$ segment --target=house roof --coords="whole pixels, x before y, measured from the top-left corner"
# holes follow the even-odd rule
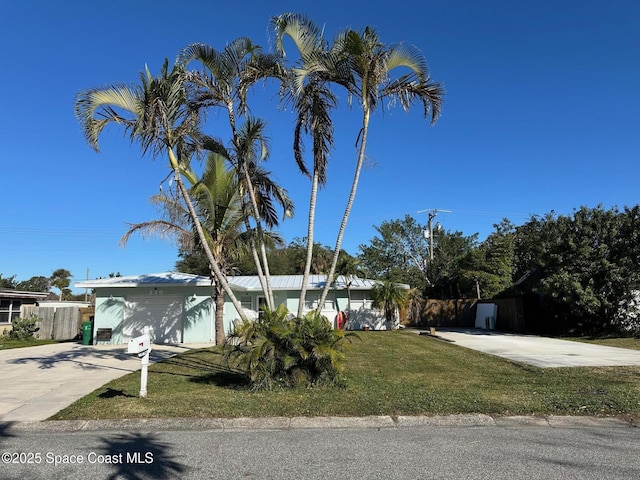
[[[11,289],[0,289],[0,298],[5,298],[22,299],[26,298],[29,299],[44,299],[48,297],[49,293],[45,292],[39,292],[23,291]]]
[[[106,287],[119,288],[128,288],[140,286],[150,287],[159,286],[177,285],[198,286],[211,286],[211,279],[208,277],[176,272],[164,272],[160,273],[116,277],[99,279],[76,282],[75,288],[102,288]]]
[[[212,280],[208,277],[176,272],[162,272],[164,273],[148,274],[82,281],[75,284],[76,288],[126,288],[142,286],[147,287],[170,286],[211,286]],[[229,276],[228,280],[233,290],[240,291],[261,291],[262,289],[258,276]],[[276,275],[271,277],[273,290],[297,290],[301,288],[303,275]],[[350,288],[354,290],[370,290],[378,281],[352,277]],[[311,290],[323,289],[328,275],[310,275],[307,288]],[[346,289],[346,279],[340,275],[335,282],[333,288],[338,289]]]

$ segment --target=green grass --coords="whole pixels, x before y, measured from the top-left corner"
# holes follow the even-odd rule
[[[571,340],[608,346],[623,348],[640,350],[640,338],[616,338],[612,337],[590,338],[566,338],[567,340]]]
[[[50,344],[55,343],[59,343],[59,340],[41,340],[33,339],[23,340],[11,339],[4,337],[0,337],[0,350],[4,350],[8,349],[28,347]]]
[[[410,332],[362,332],[348,353],[343,386],[287,390],[251,392],[240,376],[224,367],[220,352],[216,348],[192,351],[150,367],[147,399],[138,398],[140,373],[134,373],[113,381],[55,415],[53,419],[140,418],[151,417],[329,416],[408,415],[479,413],[494,415],[640,415],[640,367],[574,368],[542,369],[512,362]]]

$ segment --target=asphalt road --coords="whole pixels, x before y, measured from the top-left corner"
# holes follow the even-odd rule
[[[556,428],[549,426],[418,426],[382,428],[202,429],[161,429],[153,432],[147,429],[50,432],[42,430],[13,430],[5,423],[0,442],[3,463],[0,467],[0,478],[5,480],[54,478],[59,479],[167,479],[171,478],[202,479],[395,479],[528,479],[571,479],[640,479],[640,429],[627,426],[590,426]]]

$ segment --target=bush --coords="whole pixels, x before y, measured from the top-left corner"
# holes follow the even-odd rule
[[[12,325],[13,329],[9,333],[8,335],[10,339],[25,340],[33,339],[33,334],[39,331],[39,327],[36,326],[36,322],[40,319],[34,315],[32,315],[28,318],[24,319],[20,318],[16,318],[12,320]]]
[[[270,389],[276,386],[291,387],[303,385],[337,384],[339,373],[343,370],[345,341],[358,334],[333,329],[331,325],[325,318],[314,311],[301,318],[292,318],[285,306],[281,305],[275,311],[263,309],[259,318],[255,320],[248,320],[237,324],[229,336],[225,348],[225,357],[228,362],[243,370],[249,378],[254,389]]]

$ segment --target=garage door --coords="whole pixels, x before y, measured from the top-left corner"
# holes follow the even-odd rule
[[[151,327],[151,338],[154,343],[177,343],[182,342],[183,324],[183,306],[184,300],[183,296],[155,295],[144,295],[146,296],[132,297],[128,298],[125,304],[123,334],[125,343],[131,338],[141,335],[145,326]]]

